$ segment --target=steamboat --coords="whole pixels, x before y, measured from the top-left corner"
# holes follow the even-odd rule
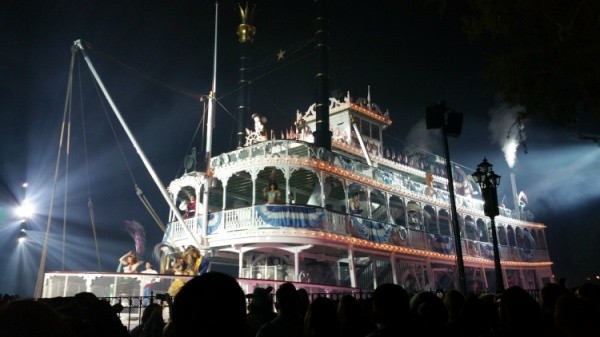
[[[226,271],[235,275],[248,293],[256,286],[276,285],[289,281],[314,293],[368,291],[383,283],[399,284],[411,291],[457,288],[457,242],[460,246],[468,291],[494,290],[495,269],[490,219],[486,216],[480,188],[459,164],[451,163],[453,184],[449,184],[446,158],[426,153],[411,153],[389,149],[383,141],[383,134],[392,122],[389,114],[368,98],[354,98],[350,92],[329,98],[326,67],[317,74],[319,93],[315,103],[298,111],[286,130],[268,130],[264,116],[246,114],[241,120],[254,120],[253,129],[239,127],[237,149],[213,156],[208,146],[204,170],[196,170],[196,154],[186,158],[186,172],[163,188],[164,195],[171,207],[162,242],[156,248],[161,260],[159,276],[86,273],[45,273],[43,297],[69,295],[81,291],[91,291],[101,296],[144,295],[143,288],[152,283],[155,292],[170,292],[174,280],[208,270]],[[512,209],[501,206],[495,219],[504,286],[518,285],[526,289],[539,289],[553,278],[545,235],[546,226],[516,207]],[[241,43],[252,39],[254,31],[246,9],[241,9],[242,23],[238,29]],[[188,260],[186,271],[178,276],[168,275],[174,262],[181,257]],[[317,26],[316,53],[326,58],[326,40]],[[122,278],[135,278],[134,286],[126,289],[118,284]],[[457,227],[453,226],[451,198],[455,201]],[[248,106],[243,93],[240,97],[240,110]],[[451,194],[449,186],[454,186],[455,199]],[[243,64],[240,73],[243,81],[245,76]],[[213,90],[209,103],[214,103]]]

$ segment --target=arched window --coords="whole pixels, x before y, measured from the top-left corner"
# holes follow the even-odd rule
[[[413,228],[417,229],[421,229],[421,228],[423,224],[423,220],[421,208],[419,204],[417,202],[413,201],[409,201],[407,204],[407,221],[409,225]]]
[[[226,193],[225,208],[229,209],[234,208],[252,206],[252,190],[253,186],[252,179],[250,173],[243,171],[239,171],[232,175],[228,180]]]
[[[388,214],[387,202],[386,201],[385,194],[379,190],[373,189],[370,194],[371,212],[371,219],[381,222],[385,223],[389,223]]]
[[[315,172],[301,168],[293,168],[290,176],[289,185],[290,189],[289,194],[290,203],[293,203],[301,205],[305,205],[309,204],[309,199],[317,200],[313,195],[316,190],[320,192],[320,187],[319,180]],[[320,206],[320,202],[316,205]]]
[[[506,229],[502,226],[497,226],[497,231],[498,241],[500,245],[507,245],[507,234]]]
[[[439,224],[440,234],[449,236],[452,235],[451,226],[450,216],[447,210],[443,209],[442,209],[438,212],[439,216]]]
[[[479,240],[479,235],[477,227],[475,222],[472,216],[468,215],[465,218],[465,234],[466,232],[465,238],[471,240]]]
[[[481,241],[485,242],[489,242],[490,240],[488,236],[488,231],[487,226],[484,220],[480,218],[478,218],[476,222],[479,239]]]
[[[427,205],[424,208],[424,217],[425,221],[426,231],[431,234],[439,234],[439,232],[437,224],[437,218],[435,210],[431,206]]]
[[[325,180],[324,186],[325,198],[325,207],[330,210],[341,212],[346,212],[346,198],[345,194],[344,185],[342,181],[336,177],[331,176],[327,176]]]
[[[403,199],[402,199],[394,195],[390,198],[389,203],[390,213],[394,224],[404,226],[406,226],[406,211]]]
[[[507,237],[509,245],[509,246],[514,247],[516,247],[516,243],[514,230],[512,226],[508,226],[507,229]]]

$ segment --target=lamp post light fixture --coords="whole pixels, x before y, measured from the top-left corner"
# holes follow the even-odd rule
[[[492,169],[493,165],[489,163],[485,157],[483,160],[478,166],[475,173],[472,174],[472,176],[481,188],[483,200],[484,200],[484,211],[485,215],[490,217],[491,222],[492,240],[493,245],[494,261],[496,280],[496,293],[502,293],[504,290],[504,285],[500,260],[497,232],[495,222],[495,216],[499,215],[497,192],[497,188],[500,183],[500,176],[494,173]]]

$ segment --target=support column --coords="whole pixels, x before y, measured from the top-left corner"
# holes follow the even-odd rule
[[[243,251],[244,250],[240,249],[238,255],[238,265],[239,263],[238,276],[239,278],[243,278],[244,277],[243,272]]]
[[[349,245],[348,249],[349,267],[350,278],[351,282],[351,287],[355,288],[357,286],[356,281],[355,269],[354,260],[353,247]]]
[[[393,252],[390,257],[391,268],[393,281],[394,284],[398,284],[397,268],[396,261],[396,254],[397,253]]]
[[[377,263],[376,265],[377,260],[372,256],[371,257],[372,270],[373,280],[373,289],[376,289],[378,285],[377,278]]]
[[[292,253],[294,254],[294,281],[298,282],[300,281],[299,278],[299,256],[300,252],[296,252]]]
[[[435,287],[435,275],[432,269],[432,267],[431,263],[429,259],[427,259],[426,264],[427,273],[428,277],[428,284],[434,287]],[[427,289],[425,290],[433,291],[436,289]]]
[[[486,272],[485,271],[485,267],[483,266],[481,267],[484,283],[484,285],[486,289],[487,290],[491,289],[489,288],[489,284],[487,278]]]

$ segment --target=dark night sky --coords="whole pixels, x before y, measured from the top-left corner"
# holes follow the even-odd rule
[[[41,239],[47,220],[73,41],[81,39],[92,44],[91,59],[136,138],[165,185],[182,172],[182,162],[191,144],[201,147],[200,137],[193,138],[204,108],[197,98],[208,93],[211,87],[214,34],[214,2],[203,1],[6,1],[0,5],[0,150],[0,225],[1,269],[7,271],[0,278],[0,293],[32,294],[39,262],[40,242],[16,246],[17,224],[10,209],[26,197],[35,202],[38,213],[31,221],[31,236]],[[417,2],[384,2],[330,1],[331,90],[349,91],[353,97],[366,97],[370,85],[372,100],[389,113],[395,123],[385,131],[387,146],[398,148],[418,138],[421,146],[441,155],[441,135],[424,130],[424,107],[442,99],[465,116],[461,136],[450,140],[451,159],[473,170],[485,155],[503,179],[499,194],[510,199],[510,169],[489,127],[491,112],[500,110],[501,96],[480,75],[485,60],[484,51],[468,43],[455,18],[441,19],[435,10]],[[122,221],[135,219],[146,227],[148,246],[145,256],[149,260],[152,246],[160,241],[162,234],[137,198],[127,166],[164,222],[168,215],[167,206],[108,106],[103,107],[80,54],[75,69],[71,154],[69,158],[65,270],[97,270],[92,228],[86,206],[89,195],[94,200],[96,227],[103,272],[116,270],[118,257],[133,247],[133,241],[123,229]],[[514,168],[517,187],[528,195],[530,209],[547,227],[547,237],[555,275],[575,285],[586,276],[600,273],[597,244],[600,240],[600,183],[600,147],[577,139],[570,131],[553,128],[534,118],[526,122],[527,154],[519,148]],[[250,110],[268,117],[268,127],[278,130],[292,125],[296,109],[305,111],[315,99],[316,58],[310,46],[293,52],[296,46],[314,37],[313,1],[259,1],[256,19],[257,36],[253,46],[255,64],[267,64],[253,70]],[[213,154],[233,149],[238,78],[237,1],[220,1],[217,94],[221,103],[217,110]],[[60,170],[47,270],[61,270],[63,212],[65,169]],[[267,63],[280,48],[289,52],[285,63]],[[106,116],[110,116],[126,159],[122,156]],[[82,110],[85,116],[85,145],[81,120]],[[29,188],[20,187],[27,180]]]

